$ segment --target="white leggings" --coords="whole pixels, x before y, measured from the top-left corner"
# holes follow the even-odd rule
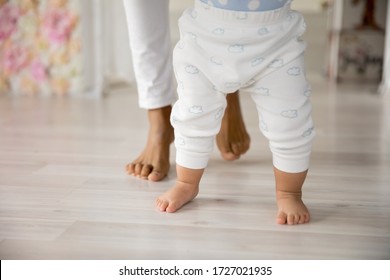
[[[303,55],[306,45],[300,38],[305,30],[305,24],[301,15],[291,10],[289,6],[274,11],[253,13],[227,11],[206,6],[198,0],[194,9],[188,9],[179,20],[181,38],[173,53],[174,68],[178,84],[179,99],[174,105],[171,117],[171,122],[175,129],[176,160],[179,165],[194,169],[201,169],[206,167],[213,148],[213,139],[220,129],[221,121],[226,105],[226,95],[239,89],[243,93],[248,91],[256,104],[259,115],[259,127],[269,141],[274,166],[282,171],[296,173],[308,170],[312,139],[314,135],[314,128],[311,116],[311,106],[309,101],[310,87],[305,76]]]
[[[172,65],[171,44],[169,20],[169,0],[123,0],[125,9],[130,41],[130,47],[132,52],[133,66],[138,89],[139,103],[139,107],[147,109],[154,109],[164,107],[172,104],[177,100],[175,89]]]

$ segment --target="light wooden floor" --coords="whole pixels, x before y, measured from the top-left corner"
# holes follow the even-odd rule
[[[312,223],[293,227],[274,224],[276,211],[270,153],[265,140],[258,130],[255,108],[248,96],[242,94],[241,99],[245,120],[252,139],[251,149],[241,160],[232,163],[221,160],[216,149],[202,183],[200,195],[180,212],[173,214],[160,213],[154,209],[154,198],[173,184],[175,175],[173,166],[168,178],[159,184],[131,178],[124,171],[125,164],[136,157],[144,145],[147,129],[145,112],[137,108],[137,98],[134,90],[117,92],[102,100],[39,99],[0,97],[0,259],[390,259],[390,98],[384,98],[374,94],[375,86],[357,85],[329,86],[319,73],[308,73],[313,86],[312,98],[317,132],[311,169],[304,188],[304,198],[311,211]],[[170,159],[174,160],[174,148]],[[316,65],[311,59],[309,65]]]

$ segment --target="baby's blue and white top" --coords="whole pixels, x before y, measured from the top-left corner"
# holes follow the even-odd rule
[[[214,7],[217,8],[236,11],[269,11],[278,9],[291,2],[291,0],[201,0],[202,2]]]

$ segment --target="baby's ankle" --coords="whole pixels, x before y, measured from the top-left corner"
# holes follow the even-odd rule
[[[301,199],[302,197],[302,191],[300,190],[293,191],[279,190],[277,188],[276,193],[276,197],[277,199],[290,198],[297,198]]]

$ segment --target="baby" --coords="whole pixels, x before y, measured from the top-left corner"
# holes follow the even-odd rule
[[[304,61],[304,53],[306,46],[301,37],[305,30],[305,23],[301,14],[290,9],[291,0],[195,0],[195,7],[185,11],[179,21],[180,39],[174,50],[173,59],[179,98],[172,109],[171,122],[175,130],[175,135],[177,180],[174,186],[156,200],[156,206],[160,211],[175,212],[197,196],[199,189],[199,184],[213,148],[214,138],[219,131],[223,114],[226,107],[226,95],[237,90],[250,94],[258,110],[260,130],[268,140],[272,154],[276,187],[276,197],[278,209],[277,223],[290,225],[307,223],[310,219],[310,214],[302,199],[302,187],[307,174],[314,132],[309,98],[310,88],[305,76]]]

